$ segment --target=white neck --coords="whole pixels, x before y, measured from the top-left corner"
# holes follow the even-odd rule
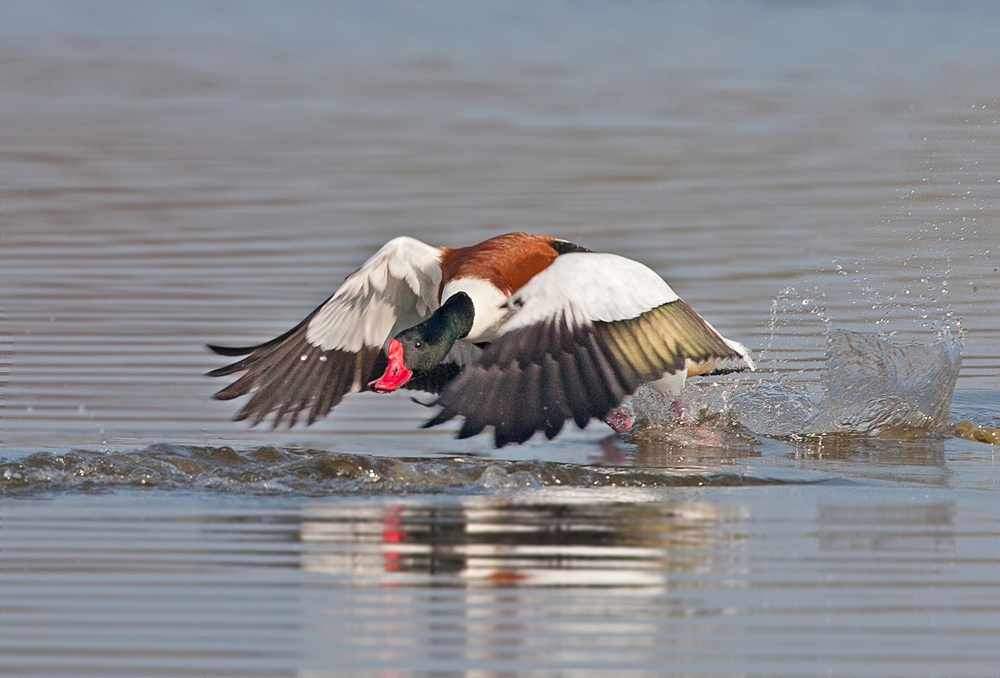
[[[472,301],[475,309],[475,313],[473,325],[468,335],[462,339],[469,342],[475,343],[492,341],[498,328],[509,315],[509,310],[503,307],[509,296],[489,282],[478,278],[463,278],[449,281],[443,288],[441,300],[442,304],[450,297],[459,292],[465,292]]]

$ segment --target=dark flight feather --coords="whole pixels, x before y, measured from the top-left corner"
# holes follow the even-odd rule
[[[725,372],[741,369],[743,358],[682,301],[678,300],[661,305],[634,318],[617,321],[597,321],[571,327],[563,317],[515,329],[498,337],[476,363],[457,376],[442,392],[435,404],[442,409],[423,426],[430,427],[460,416],[465,418],[458,437],[474,436],[488,426],[494,427],[494,441],[497,447],[513,442],[524,442],[539,430],[551,438],[560,432],[566,420],[571,419],[581,428],[592,418],[605,416],[643,383],[687,369],[688,361],[701,364],[717,360]]]

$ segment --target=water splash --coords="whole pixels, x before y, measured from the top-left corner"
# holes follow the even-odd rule
[[[825,337],[833,327],[832,320],[826,308],[825,293],[817,288],[805,293],[791,286],[781,290],[771,303],[768,327],[768,339],[756,357],[759,368],[765,371],[786,373],[786,378],[806,384],[814,380],[814,376],[821,368],[820,359],[825,347]]]
[[[932,344],[898,344],[877,335],[833,329],[826,334],[827,345],[817,389],[805,387],[777,372],[728,376],[703,389],[691,388],[684,396],[701,420],[710,417],[733,422],[759,435],[778,438],[790,438],[836,434],[877,435],[883,434],[942,433],[947,429],[950,405],[961,363],[961,342],[950,329],[944,329]],[[642,423],[655,428],[672,419],[668,404],[647,389],[638,393],[633,405]]]
[[[939,432],[946,427],[953,393],[961,364],[960,343],[948,330],[941,337],[931,345],[909,344],[900,345],[878,337],[853,332],[833,331],[828,338],[830,342],[821,381],[824,396],[806,430],[806,434],[851,433],[875,434],[908,431]]]

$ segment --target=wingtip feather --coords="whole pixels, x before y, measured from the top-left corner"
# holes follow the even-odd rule
[[[429,420],[423,423],[420,427],[425,429],[447,422],[455,416],[454,414],[446,414],[446,411],[443,410]]]
[[[242,370],[234,368],[237,363],[228,365],[208,371],[203,375],[210,377],[217,377],[228,376]]]
[[[244,356],[253,352],[258,346],[233,347],[209,344],[206,344],[206,347],[213,352],[217,354],[229,357]]]

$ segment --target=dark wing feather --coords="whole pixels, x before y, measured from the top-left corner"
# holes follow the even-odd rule
[[[249,399],[235,415],[234,420],[249,420],[254,426],[273,413],[272,425],[277,427],[286,422],[292,427],[304,413],[309,424],[326,415],[347,393],[364,390],[373,376],[372,372],[386,340],[394,333],[420,322],[436,308],[440,276],[440,249],[407,237],[399,237],[388,242],[345,280],[339,289],[300,323],[284,334],[258,346],[233,347],[209,346],[217,354],[242,359],[207,373],[216,377],[245,373],[213,396],[224,401],[249,394]],[[428,388],[442,388],[445,375],[435,373],[424,378]]]
[[[737,367],[743,357],[729,345],[683,301],[679,300],[660,305],[634,318],[614,321],[597,321],[572,324],[562,317],[514,329],[498,337],[478,362],[461,373],[443,392],[436,403],[442,410],[423,426],[437,425],[460,415],[465,418],[459,437],[469,437],[492,425],[496,447],[527,440],[537,431],[543,431],[550,439],[559,433],[567,419],[572,419],[582,428],[592,418],[602,418],[643,383],[688,369],[688,362],[701,363],[712,361]]]
[[[252,425],[257,425],[273,412],[272,427],[277,429],[287,417],[289,427],[296,423],[301,411],[308,409],[307,423],[311,424],[328,413],[348,392],[364,390],[382,349],[367,346],[356,352],[333,349],[324,350],[306,340],[307,325],[322,305],[293,329],[270,341],[251,347],[232,348],[208,346],[218,354],[231,356],[246,355],[242,360],[209,372],[208,376],[227,376],[241,371],[245,373],[233,383],[217,392],[213,397],[220,400],[229,400],[249,394],[250,398],[234,416],[233,421],[249,420]]]
[[[273,411],[272,428],[278,428],[287,417],[288,427],[295,426],[302,411],[308,410],[307,426],[327,415],[347,393],[367,390],[367,383],[385,372],[388,362],[381,348],[363,347],[358,353],[334,349],[324,350],[306,340],[307,326],[322,305],[298,325],[281,336],[257,346],[233,348],[209,345],[210,349],[222,355],[246,357],[234,363],[208,372],[207,376],[226,376],[245,371],[236,381],[216,393],[213,397],[219,400],[230,400],[251,393],[250,399],[233,417],[234,422],[247,420],[256,427]],[[438,394],[460,374],[465,364],[481,353],[481,349],[469,345],[429,370],[415,371],[411,379],[403,388]]]

